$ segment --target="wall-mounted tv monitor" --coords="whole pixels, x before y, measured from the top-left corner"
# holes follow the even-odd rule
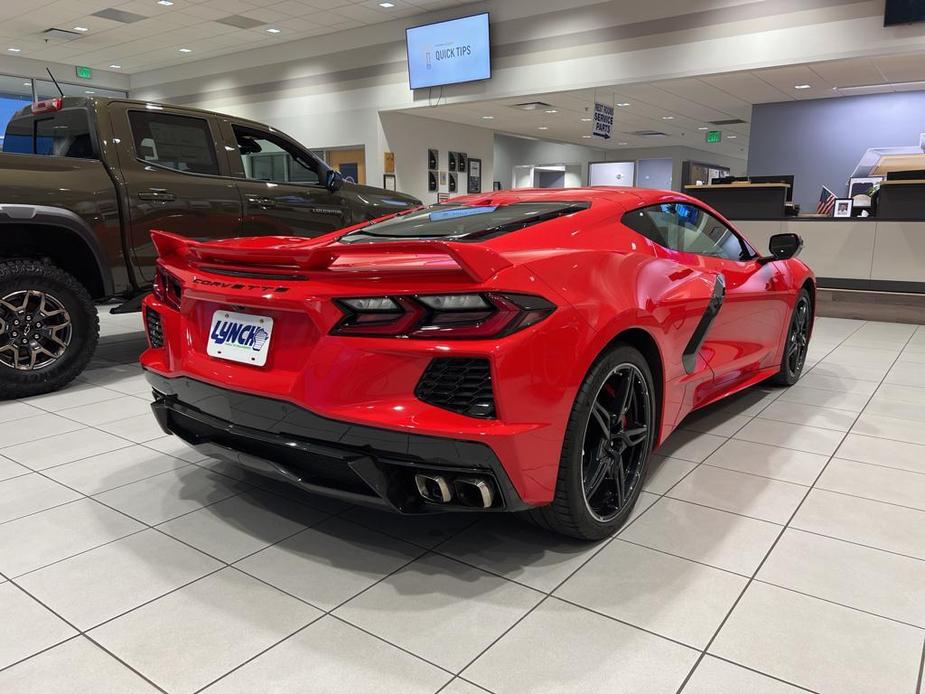
[[[488,12],[452,20],[409,28],[406,32],[407,53],[410,88],[416,89],[490,79],[491,74]]]
[[[925,0],[886,0],[885,8],[884,25],[888,26],[923,21],[925,21]]]

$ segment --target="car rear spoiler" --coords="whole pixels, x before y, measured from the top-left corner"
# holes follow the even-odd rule
[[[475,282],[482,283],[512,264],[497,252],[484,246],[467,243],[428,240],[371,242],[344,244],[328,240],[317,242],[303,239],[256,237],[204,243],[159,230],[152,230],[151,236],[159,255],[167,262],[176,261],[194,266],[208,265],[213,270],[224,266],[228,269],[277,272],[282,271],[312,273],[332,270],[337,261],[388,256],[425,257],[444,256],[450,259]],[[351,265],[350,270],[361,270],[364,268]]]

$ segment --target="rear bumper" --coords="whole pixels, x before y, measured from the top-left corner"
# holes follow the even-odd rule
[[[493,482],[498,501],[488,511],[518,511],[531,507],[521,499],[492,449],[483,443],[392,431],[325,418],[287,402],[225,389],[186,377],[169,378],[148,370],[145,374],[155,393],[152,408],[161,427],[209,456],[225,460],[266,475],[284,480],[309,491],[340,498],[353,503],[382,507],[408,514],[474,510],[462,505],[428,503],[415,492],[414,474],[440,473],[449,476],[473,476]]]

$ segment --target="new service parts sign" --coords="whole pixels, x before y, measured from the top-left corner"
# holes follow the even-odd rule
[[[410,86],[414,89],[486,79],[491,77],[489,43],[488,14],[481,14],[440,23],[407,29],[407,46]]]
[[[611,139],[614,117],[614,107],[603,103],[596,102],[594,109],[593,129],[592,135],[607,139]]]

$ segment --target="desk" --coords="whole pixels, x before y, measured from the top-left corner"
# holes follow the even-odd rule
[[[836,289],[853,289],[925,293],[925,219],[886,221],[871,218],[789,218],[773,220],[743,220],[732,222],[760,253],[766,253],[770,236],[778,233],[797,232],[804,240],[804,248],[800,258],[810,266],[818,277],[820,286]]]
[[[786,200],[790,185],[782,183],[733,183],[731,184],[697,185],[684,186],[684,192],[704,202],[729,219],[779,219],[785,217]]]
[[[918,220],[925,219],[925,180],[886,180],[881,183],[877,213],[878,217],[887,219]]]

